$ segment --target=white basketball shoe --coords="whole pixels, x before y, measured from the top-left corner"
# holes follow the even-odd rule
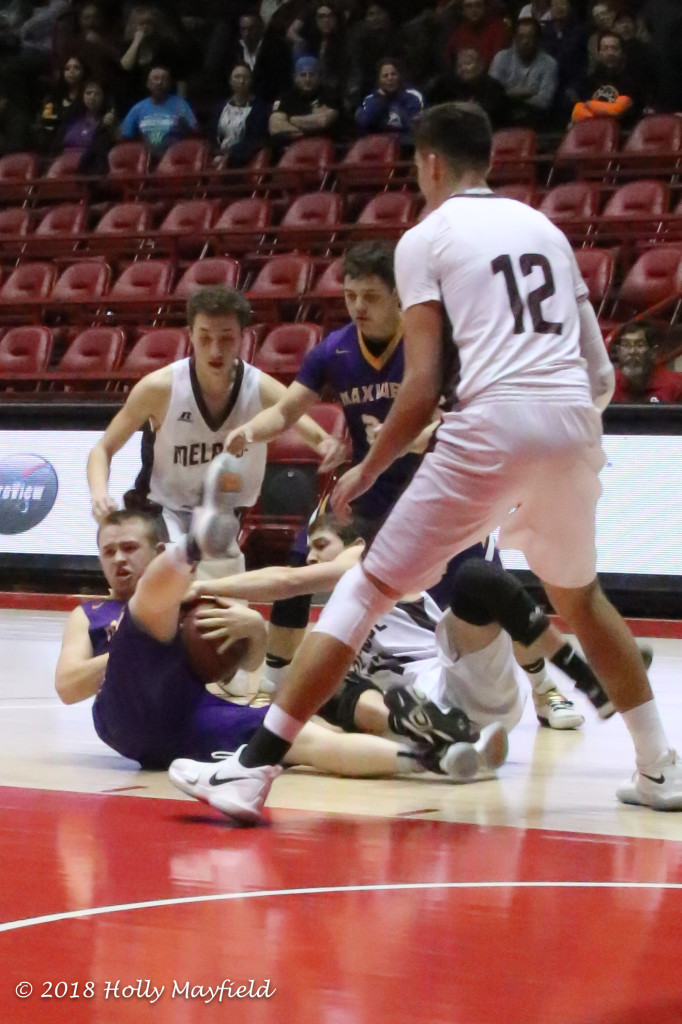
[[[238,459],[224,451],[211,462],[205,476],[201,504],[193,509],[188,539],[188,551],[195,551],[196,547],[204,558],[223,558],[229,552],[236,540],[239,530],[239,522],[234,510],[244,503],[241,497],[242,485],[242,477]]]
[[[240,763],[239,758],[242,748],[230,755],[217,752],[213,755],[221,763],[196,761],[188,759],[176,759],[171,763],[168,774],[171,782],[185,793],[205,802],[232,818],[248,824],[255,824],[260,820],[265,802],[273,782],[282,772],[281,765],[247,768]]]
[[[457,782],[482,781],[494,777],[495,771],[505,762],[508,752],[508,737],[504,726],[498,722],[493,722],[482,729],[478,740],[474,744],[462,742],[450,745],[440,759],[439,765],[442,772]]]
[[[553,687],[543,693],[539,693],[533,689],[533,698],[536,715],[541,725],[557,730],[577,730],[585,723],[585,718],[576,708],[573,702],[568,700],[557,688]]]
[[[676,751],[671,749],[654,764],[645,768],[637,768],[630,781],[617,789],[617,799],[624,803],[647,806],[657,810],[668,811],[682,811],[682,763]]]

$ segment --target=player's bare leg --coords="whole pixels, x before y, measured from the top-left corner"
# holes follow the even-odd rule
[[[184,543],[178,545],[170,545],[151,562],[138,582],[135,592],[129,602],[130,611],[137,623],[154,637],[163,642],[171,640],[177,632],[180,607],[192,581],[194,573],[194,565],[187,560]]]
[[[566,589],[546,585],[545,589],[556,610],[566,621],[578,638],[588,659],[601,679],[614,705],[621,713],[635,746],[637,768],[631,781],[618,789],[617,794],[622,802],[640,804],[663,810],[682,810],[682,765],[676,752],[670,748],[646,673],[641,653],[621,616],[608,600],[596,579],[589,586],[576,589]]]

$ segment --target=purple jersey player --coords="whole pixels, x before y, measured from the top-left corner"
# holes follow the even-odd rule
[[[232,751],[247,742],[261,724],[267,709],[234,704],[210,693],[190,668],[178,631],[179,608],[192,580],[193,570],[186,560],[184,541],[165,550],[159,542],[159,523],[154,517],[130,511],[116,511],[104,518],[98,537],[100,560],[112,597],[86,602],[74,610],[67,621],[55,677],[57,694],[68,705],[94,696],[93,719],[98,736],[115,751],[149,769],[164,769],[178,756],[207,760],[214,751]],[[408,746],[371,735],[348,736],[311,723],[292,752],[287,763],[308,765],[320,770],[349,775],[390,775],[420,770],[423,759]],[[265,645],[265,625],[259,613],[239,603],[223,599],[211,607],[202,628],[249,639],[243,667],[251,671],[261,663]]]

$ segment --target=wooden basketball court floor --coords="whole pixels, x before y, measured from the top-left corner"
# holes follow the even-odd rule
[[[289,771],[273,786],[267,825],[253,829],[234,828],[219,813],[176,792],[162,773],[141,772],[100,743],[93,731],[88,704],[64,707],[53,696],[52,677],[65,615],[54,612],[0,610],[0,958],[0,1021],[78,1024],[211,1024],[215,1021],[317,1024],[681,1024],[682,1013],[682,816],[622,806],[615,801],[615,787],[632,771],[632,752],[621,720],[601,723],[586,705],[586,726],[577,734],[537,729],[530,702],[511,740],[510,758],[496,780],[458,787],[432,776],[409,779],[342,780],[302,770]],[[652,681],[674,744],[682,748],[682,640],[655,639]]]

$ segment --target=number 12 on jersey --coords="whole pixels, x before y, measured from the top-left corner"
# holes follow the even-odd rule
[[[544,273],[544,283],[527,294],[527,306],[531,319],[534,333],[561,335],[563,324],[543,319],[541,303],[555,294],[556,290],[551,266],[548,259],[543,255],[534,253],[520,255],[519,264],[522,275],[527,278],[537,266]],[[514,322],[514,334],[522,334],[526,329],[524,325],[525,313],[524,304],[519,290],[510,254],[503,254],[490,261],[493,274],[501,273],[504,278]]]

